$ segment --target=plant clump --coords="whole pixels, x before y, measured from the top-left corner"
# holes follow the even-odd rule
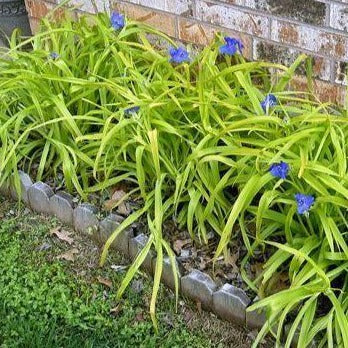
[[[150,234],[147,244],[126,275],[118,293],[120,297],[151,248],[157,252],[157,259],[150,312],[156,326],[155,305],[161,276],[164,253],[173,260],[175,254],[163,235],[162,226],[165,221],[173,219],[179,228],[186,229],[196,243],[207,243],[209,233],[213,232],[219,241],[214,258],[227,254],[235,238],[242,239],[247,251],[242,261],[243,268],[259,251],[270,255],[258,276],[253,278],[242,268],[243,279],[260,298],[250,309],[266,307],[268,320],[260,332],[255,345],[270,331],[280,342],[284,325],[291,324],[285,343],[288,347],[296,332],[300,347],[306,347],[314,338],[327,346],[348,347],[348,251],[347,242],[348,238],[347,111],[315,100],[312,95],[288,90],[288,85],[305,56],[300,56],[291,67],[262,62],[247,62],[242,55],[243,44],[239,40],[218,35],[214,41],[195,55],[184,47],[178,47],[170,38],[148,26],[126,19],[119,14],[82,17],[75,21],[65,18],[55,24],[45,18],[39,33],[32,38],[18,42],[12,37],[12,47],[0,63],[0,185],[11,177],[19,189],[18,169],[23,168],[35,174],[37,180],[62,177],[61,184],[85,198],[89,194],[103,191],[125,181],[133,195],[142,202],[141,207],[125,219],[106,243],[102,258],[103,263],[110,245],[120,232],[142,216],[146,218]],[[148,36],[154,36],[167,43],[167,49],[160,49]],[[270,70],[278,70],[277,79],[271,78]],[[33,47],[30,51],[22,49],[29,44]],[[280,278],[284,286],[279,290]]]

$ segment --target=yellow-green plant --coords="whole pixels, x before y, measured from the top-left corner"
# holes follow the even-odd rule
[[[292,323],[285,342],[288,347],[295,333],[299,335],[299,347],[306,346],[315,338],[319,346],[348,347],[348,320],[347,272],[348,266],[347,230],[348,186],[347,163],[347,111],[315,101],[309,94],[287,91],[288,83],[305,57],[301,55],[291,67],[261,62],[246,62],[241,53],[243,45],[236,40],[230,42],[218,35],[215,41],[194,56],[177,47],[171,39],[148,26],[115,16],[110,19],[104,14],[75,21],[66,18],[55,24],[46,19],[37,35],[19,44],[13,36],[11,49],[0,62],[0,185],[12,175],[19,190],[18,168],[25,168],[36,174],[36,178],[55,178],[63,172],[65,186],[84,197],[89,193],[102,191],[124,180],[142,200],[142,207],[123,221],[108,240],[103,251],[101,263],[105,261],[109,247],[119,233],[143,215],[147,218],[150,235],[148,242],[129,270],[118,292],[120,297],[151,248],[157,253],[153,292],[150,311],[155,325],[155,305],[162,269],[163,253],[174,259],[174,253],[162,232],[163,221],[174,218],[180,228],[186,228],[196,243],[206,243],[208,232],[213,231],[220,240],[215,257],[225,254],[236,238],[242,238],[247,250],[241,265],[246,266],[258,249],[271,257],[265,262],[262,274],[251,280],[243,267],[242,274],[245,281],[262,299],[250,308],[266,307],[269,320],[260,332],[255,344],[268,332],[272,332],[279,344],[285,324]],[[275,285],[281,276],[286,279],[286,290],[279,290]],[[269,78],[269,69],[278,70],[277,80]],[[32,45],[32,50],[24,51],[28,44]]]

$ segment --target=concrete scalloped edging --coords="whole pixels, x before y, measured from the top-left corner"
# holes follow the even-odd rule
[[[97,218],[98,211],[96,207],[88,203],[82,203],[75,206],[70,195],[62,191],[55,193],[47,184],[40,182],[33,183],[27,173],[19,171],[22,191],[21,198],[23,203],[36,212],[55,217],[62,222],[73,227],[75,231],[88,234],[95,242],[103,243],[121,222],[123,217],[112,213],[101,221]],[[179,293],[189,299],[201,303],[204,309],[214,313],[220,318],[235,324],[247,327],[251,329],[260,329],[266,321],[265,312],[247,312],[246,308],[252,301],[243,290],[227,283],[219,288],[210,276],[198,270],[194,270],[184,275],[176,258],[176,266],[179,278]],[[111,247],[133,260],[146,242],[147,237],[141,233],[134,237],[134,230],[130,228],[121,233],[116,239]],[[174,289],[174,277],[169,259],[165,256],[163,266],[162,283],[170,289]],[[156,259],[154,253],[150,252],[141,267],[152,276]],[[0,186],[0,192],[3,196],[18,199],[14,189],[10,184]]]

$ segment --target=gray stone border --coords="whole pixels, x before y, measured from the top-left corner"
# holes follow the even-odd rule
[[[112,213],[100,221],[97,208],[89,203],[82,203],[75,206],[70,195],[62,191],[54,193],[47,184],[40,182],[33,183],[26,173],[20,171],[21,195],[21,201],[35,212],[56,217],[61,222],[71,226],[78,232],[87,234],[95,241],[103,244],[124,218]],[[243,290],[230,284],[225,284],[219,288],[210,276],[196,269],[184,275],[178,259],[176,257],[175,264],[178,276],[179,293],[185,297],[200,304],[206,310],[214,313],[220,318],[235,324],[253,329],[260,329],[266,322],[265,312],[254,312],[246,311],[249,304],[253,302]],[[146,242],[148,237],[141,233],[135,236],[133,229],[129,228],[122,232],[110,246],[131,260],[135,258]],[[175,279],[169,258],[165,256],[163,263],[162,283],[173,290]],[[152,276],[156,257],[151,250],[141,267]],[[14,199],[19,199],[12,184],[5,184],[0,187],[0,195]]]

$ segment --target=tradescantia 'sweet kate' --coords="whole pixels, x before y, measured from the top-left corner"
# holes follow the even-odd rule
[[[296,193],[298,194],[295,194],[295,199],[297,203],[297,212],[302,215],[307,213],[314,203],[315,200],[313,196],[300,193]]]
[[[111,23],[111,26],[116,30],[122,29],[125,25],[125,19],[124,15],[116,12],[113,12],[111,15],[110,19]]]
[[[267,94],[265,98],[260,104],[265,113],[269,108],[277,105],[277,99],[275,95],[271,94]]]
[[[225,43],[225,44],[220,46],[219,51],[222,54],[231,55],[231,56],[237,53],[238,51],[241,55],[244,47],[244,46],[240,40],[234,38],[228,37],[224,37]]]
[[[282,161],[279,163],[275,163],[271,165],[270,170],[271,174],[276,177],[278,177],[282,179],[286,179],[286,177],[289,171],[289,165],[286,163]]]
[[[170,58],[169,61],[173,63],[177,63],[179,64],[184,62],[188,62],[190,61],[189,54],[186,49],[182,47],[176,48],[173,47],[169,49]]]

